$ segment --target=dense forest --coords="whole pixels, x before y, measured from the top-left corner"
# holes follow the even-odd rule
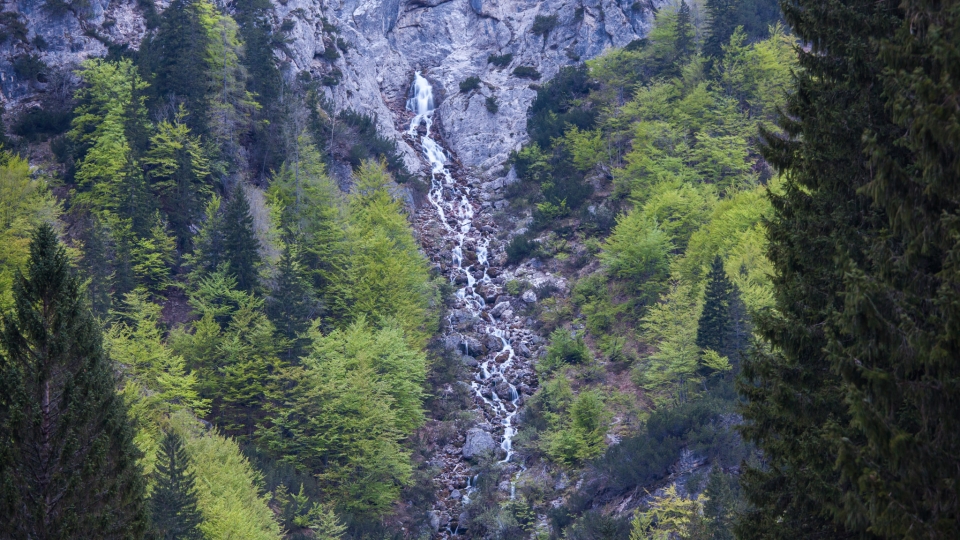
[[[369,115],[334,105],[328,90],[341,83],[334,62],[354,47],[336,25],[323,20],[325,77],[290,72],[274,52],[290,46],[289,25],[271,23],[274,6],[268,0],[173,0],[166,8],[142,0],[147,30],[139,49],[117,46],[60,74],[27,53],[12,60],[18,76],[56,78],[68,91],[45,92],[39,106],[4,115],[0,163],[0,538],[343,539],[459,537],[501,539],[953,538],[960,527],[958,273],[954,266],[958,234],[960,3],[922,0],[678,0],[654,10],[647,37],[562,68],[547,80],[531,65],[513,68],[536,94],[526,116],[527,141],[511,154],[490,257],[503,254],[489,315],[535,332],[543,346],[527,356],[535,381],[512,394],[517,430],[512,442],[467,456],[462,433],[476,430],[487,395],[470,389],[477,355],[446,338],[459,327],[454,300],[474,278],[448,279],[422,226],[431,180],[409,172],[398,147]],[[441,455],[462,455],[468,480],[451,493],[437,481]],[[2,11],[0,41],[29,42],[19,15]],[[545,42],[558,17],[545,13],[533,26]],[[458,87],[464,96],[483,88],[480,77],[467,77]],[[439,498],[455,499],[459,515],[440,516]],[[483,101],[488,114],[504,114],[492,95]],[[506,53],[487,60],[498,69],[512,64]],[[81,8],[47,0],[44,10]]]

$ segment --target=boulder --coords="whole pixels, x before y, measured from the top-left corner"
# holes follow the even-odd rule
[[[499,301],[494,307],[491,311],[492,316],[499,318],[505,310],[509,309],[510,305],[508,301]]]
[[[437,512],[431,510],[426,513],[427,522],[431,530],[436,534],[439,530],[440,524],[440,520],[439,516]]]
[[[466,435],[466,441],[463,447],[462,454],[465,459],[473,459],[482,455],[493,451],[496,447],[495,441],[489,433],[478,428],[471,428]]]
[[[527,290],[522,294],[521,298],[524,302],[529,303],[533,303],[537,302],[537,297],[533,290]]]

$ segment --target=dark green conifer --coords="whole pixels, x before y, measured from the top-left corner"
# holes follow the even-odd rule
[[[731,478],[726,475],[719,466],[719,464],[715,464],[710,474],[704,493],[707,499],[703,507],[704,516],[707,521],[707,525],[711,540],[733,540],[734,536],[732,531],[733,519],[735,515],[737,499],[731,487]]]
[[[26,275],[20,274],[14,286],[15,309],[3,319],[0,362],[0,537],[50,539],[101,538],[141,538],[147,523],[144,499],[144,483],[126,407],[116,391],[116,373],[102,348],[100,327],[90,312],[64,250],[51,226],[43,225],[34,233]]]
[[[292,361],[301,356],[308,341],[303,335],[309,327],[311,320],[317,317],[319,304],[313,293],[312,288],[296,253],[296,248],[288,244],[281,255],[277,270],[278,271],[277,282],[272,294],[266,299],[266,313],[275,326],[279,334],[285,338],[288,344],[286,351],[287,361]]]
[[[738,23],[738,0],[707,0],[706,9],[710,22],[709,32],[703,44],[703,52],[704,56],[719,58],[723,55],[722,47],[728,43]]]
[[[708,281],[703,310],[698,323],[697,340],[697,347],[714,350],[722,355],[726,355],[728,351],[727,343],[731,329],[731,299],[733,292],[733,286],[727,277],[721,257],[716,256],[707,277]]]
[[[884,101],[891,116],[889,125],[870,125],[863,136],[872,176],[861,190],[883,211],[885,220],[870,234],[860,234],[860,244],[847,247],[836,260],[844,272],[844,308],[829,325],[829,355],[844,381],[853,424],[859,437],[843,437],[840,461],[845,480],[849,482],[848,505],[865,509],[873,531],[888,538],[955,538],[960,527],[960,341],[960,243],[960,112],[956,105],[960,65],[960,8],[956,2],[912,1],[879,3],[896,23],[896,30],[870,34],[871,39],[879,41]]]
[[[785,176],[783,192],[771,195],[774,211],[768,222],[769,254],[774,267],[775,309],[755,320],[760,334],[773,346],[756,352],[743,364],[744,384],[738,385],[744,398],[742,434],[761,448],[765,462],[762,468],[748,467],[740,478],[751,507],[736,526],[739,538],[870,538],[868,508],[849,498],[852,487],[836,468],[845,444],[861,445],[864,433],[851,427],[850,396],[833,360],[826,352],[835,333],[832,324],[843,310],[848,292],[844,284],[850,265],[863,263],[869,246],[885,227],[885,217],[862,190],[870,182],[871,170],[864,156],[864,133],[872,131],[889,138],[891,132],[879,77],[883,69],[877,59],[877,36],[888,36],[901,21],[895,0],[799,0],[783,4],[785,17],[800,40],[812,47],[798,50],[800,65],[780,123],[784,134],[765,134],[765,158]]]
[[[206,134],[208,73],[209,69],[207,52],[208,36],[200,17],[195,0],[175,0],[162,12],[157,32],[140,48],[144,75],[152,74],[151,87],[158,102],[176,101],[184,104],[188,112],[187,123],[195,133]]]
[[[239,0],[235,3],[236,11],[235,18],[239,26],[239,34],[244,44],[244,54],[241,60],[248,73],[247,87],[263,106],[255,114],[256,118],[249,147],[250,159],[249,168],[263,178],[271,171],[279,169],[283,158],[282,135],[281,128],[284,124],[286,114],[285,101],[281,95],[284,82],[274,54],[274,48],[285,46],[284,36],[273,32],[272,19],[274,12],[273,4],[268,0]]]
[[[228,264],[229,271],[236,277],[238,289],[249,292],[255,290],[258,286],[258,271],[261,261],[259,253],[260,244],[255,233],[253,217],[250,212],[249,202],[242,185],[238,184],[224,208],[221,224],[222,230],[224,261]]]
[[[165,434],[160,446],[154,473],[155,484],[150,499],[151,523],[154,537],[158,540],[202,540],[204,537],[200,529],[202,518],[197,505],[197,498],[194,475],[188,470],[189,459],[180,436],[171,431]]]
[[[685,0],[681,0],[680,6],[677,15],[677,37],[676,42],[677,60],[678,64],[684,62],[689,56],[695,52],[695,45],[694,40],[695,34],[695,30],[692,24],[690,8]]]

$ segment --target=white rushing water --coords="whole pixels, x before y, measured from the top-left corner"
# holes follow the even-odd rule
[[[492,283],[487,271],[490,267],[488,248],[491,240],[486,234],[474,228],[474,207],[471,201],[472,192],[469,186],[457,184],[447,167],[448,158],[441,147],[430,135],[435,110],[433,90],[429,82],[417,71],[406,109],[415,113],[408,130],[410,136],[416,138],[421,127],[425,125],[427,131],[420,138],[423,154],[431,166],[431,187],[428,198],[448,236],[454,241],[450,279],[453,283],[465,276],[467,282],[456,291],[457,304],[481,320],[479,331],[496,337],[502,345],[498,351],[493,351],[476,367],[471,386],[476,398],[486,404],[495,413],[489,421],[499,423],[504,430],[500,446],[506,454],[501,463],[509,462],[513,454],[512,441],[516,431],[513,423],[518,410],[519,395],[512,381],[508,380],[507,373],[516,360],[516,353],[508,338],[508,322],[497,320],[485,310],[487,304],[478,292],[479,286]],[[482,383],[490,386],[502,381],[509,389],[509,400],[502,400],[494,390],[488,399],[482,392]],[[469,234],[475,239],[476,263],[465,266],[464,246]],[[482,277],[478,279],[473,274],[482,269]],[[457,332],[450,321],[450,332]]]

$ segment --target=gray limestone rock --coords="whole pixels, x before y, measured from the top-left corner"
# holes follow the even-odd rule
[[[340,84],[323,90],[338,109],[351,108],[375,118],[385,136],[398,141],[399,150],[412,173],[426,172],[425,163],[401,131],[404,127],[395,112],[404,107],[415,70],[421,70],[434,87],[438,105],[434,128],[444,130],[444,141],[471,173],[487,181],[502,179],[498,186],[515,182],[517,173],[503,167],[510,153],[526,141],[526,111],[536,94],[529,80],[512,75],[516,66],[532,66],[543,75],[538,84],[548,81],[562,68],[597,56],[611,47],[621,47],[648,34],[654,11],[667,0],[652,0],[640,9],[616,0],[402,0],[274,0],[273,25],[293,25],[286,33],[286,48],[277,51],[290,81],[304,70],[318,78],[339,69],[343,74]],[[108,49],[94,35],[137,51],[146,33],[144,10],[135,0],[91,2],[89,12],[54,15],[43,7],[44,0],[23,0],[7,4],[6,10],[19,14],[30,36],[40,36],[50,45],[43,50],[12,39],[0,44],[0,85],[8,111],[15,113],[34,104],[43,91],[42,81],[24,81],[13,73],[12,58],[23,53],[38,54],[51,71],[68,74],[86,58],[106,55]],[[323,59],[323,52],[333,36],[323,28],[332,24],[352,47],[333,63]],[[545,38],[530,32],[537,15],[556,15],[558,24]],[[477,76],[482,80],[481,90],[461,95],[458,84],[468,76]],[[488,62],[489,55],[513,54],[511,64],[500,68]],[[496,97],[501,107],[497,114],[489,114],[484,103],[489,96]],[[169,2],[160,1],[157,8],[164,8]],[[497,201],[495,207],[502,208],[506,201]]]
[[[495,307],[491,310],[491,314],[496,317],[500,317],[502,313],[510,307],[510,303],[506,301],[501,301],[495,305]]]
[[[483,454],[488,453],[494,450],[496,445],[491,435],[487,432],[479,428],[473,428],[467,431],[466,441],[463,447],[462,454],[465,459],[473,459]]]

